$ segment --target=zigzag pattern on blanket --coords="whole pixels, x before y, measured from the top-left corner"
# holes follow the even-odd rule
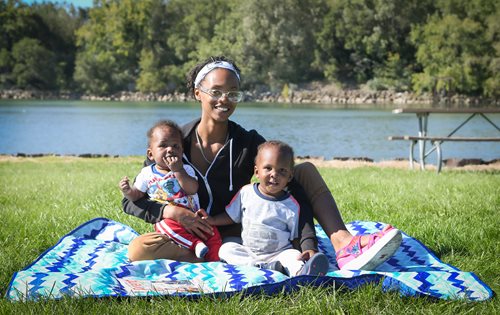
[[[369,272],[385,276],[382,286],[384,290],[398,290],[404,295],[418,296],[422,295],[445,299],[464,299],[477,301],[486,300],[492,297],[493,293],[490,288],[476,277],[473,273],[460,271],[458,268],[442,262],[427,248],[419,241],[403,233],[403,241],[400,247],[393,257],[377,268],[377,271]],[[385,224],[378,222],[371,222],[355,221],[348,224],[348,229],[354,234],[365,234],[372,233],[382,230]],[[333,253],[333,249],[328,238],[321,229],[317,230],[321,250]],[[342,272],[328,272],[328,276],[337,277],[336,273]],[[331,262],[335,262],[335,255],[329,256]]]
[[[40,298],[60,298],[66,296],[91,297],[118,296],[138,296],[167,295],[198,296],[202,294],[229,294],[244,290],[248,293],[259,292],[271,293],[280,291],[284,288],[290,289],[297,288],[299,283],[343,285],[353,289],[367,282],[383,280],[382,286],[384,290],[397,290],[404,295],[423,295],[446,299],[486,300],[492,297],[492,291],[472,273],[463,272],[438,260],[428,249],[415,239],[403,234],[403,244],[393,257],[375,271],[340,271],[336,269],[335,253],[329,239],[320,227],[316,227],[321,251],[327,255],[330,261],[330,272],[324,277],[317,278],[305,276],[290,278],[278,272],[247,266],[237,266],[216,262],[193,264],[167,260],[146,261],[130,263],[127,258],[127,244],[138,234],[129,227],[114,221],[102,218],[97,218],[82,225],[66,235],[53,247],[44,252],[37,260],[13,276],[6,295],[9,300],[34,300]],[[355,221],[349,224],[348,228],[355,234],[371,233],[383,229],[384,223]]]

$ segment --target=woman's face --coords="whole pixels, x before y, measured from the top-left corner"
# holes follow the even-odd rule
[[[237,103],[230,101],[225,93],[221,98],[214,97],[205,91],[218,90],[224,93],[231,91],[239,91],[239,82],[237,77],[234,72],[223,68],[217,68],[208,73],[204,79],[200,82],[200,88],[195,88],[195,98],[201,102],[202,106],[202,115],[204,116],[208,115],[212,119],[219,122],[227,121],[234,111],[236,107]]]

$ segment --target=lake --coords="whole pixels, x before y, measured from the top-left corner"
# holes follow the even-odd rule
[[[159,119],[171,119],[181,124],[191,121],[201,115],[198,103],[101,102],[73,101],[0,101],[0,154],[11,154],[24,153],[28,154],[47,153],[66,155],[91,153],[127,156],[132,155],[144,155],[146,148],[146,130]],[[377,161],[408,157],[409,142],[387,141],[387,135],[416,135],[418,128],[417,118],[413,114],[395,115],[389,110],[294,108],[270,104],[250,104],[244,103],[239,105],[231,119],[248,129],[256,129],[267,139],[278,139],[289,143],[294,149],[297,155],[321,156],[328,160],[334,157],[367,157]],[[481,158],[485,160],[500,158],[500,144],[492,142],[486,143],[453,143],[449,142],[442,145],[444,158]],[[430,116],[428,129],[430,135],[446,135],[467,118],[467,115],[434,114]],[[498,132],[482,118],[476,117],[455,135],[470,136],[497,136]],[[487,116],[499,126],[500,114]],[[430,162],[435,161],[435,156],[430,156]]]

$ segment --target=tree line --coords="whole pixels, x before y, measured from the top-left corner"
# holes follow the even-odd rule
[[[185,75],[194,64],[212,55],[224,55],[236,61],[243,71],[244,88],[280,90],[285,84],[299,84],[315,81],[335,83],[344,88],[367,86],[374,90],[387,90],[472,95],[498,98],[500,91],[500,2],[496,0],[255,0],[94,0],[93,7],[85,9],[47,3],[25,4],[19,0],[0,0],[0,89],[20,88],[59,91],[74,91],[102,95],[123,91],[170,93],[176,91],[184,92]]]

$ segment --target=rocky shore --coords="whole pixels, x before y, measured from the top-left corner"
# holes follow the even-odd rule
[[[315,104],[319,106],[339,106],[347,107],[351,105],[360,108],[365,107],[394,106],[419,106],[426,105],[436,107],[500,107],[500,100],[458,95],[449,96],[424,94],[420,95],[407,92],[383,91],[372,91],[361,89],[346,90],[340,89],[334,85],[327,85],[315,83],[296,88],[285,88],[280,92],[272,92],[266,89],[246,91],[244,101],[249,102],[282,103],[295,104]],[[48,100],[52,99],[67,100],[112,101],[137,101],[178,102],[193,101],[188,94],[175,92],[168,94],[132,92],[124,91],[112,95],[100,96],[67,92],[55,92],[31,90],[0,90],[0,99],[9,100]]]

